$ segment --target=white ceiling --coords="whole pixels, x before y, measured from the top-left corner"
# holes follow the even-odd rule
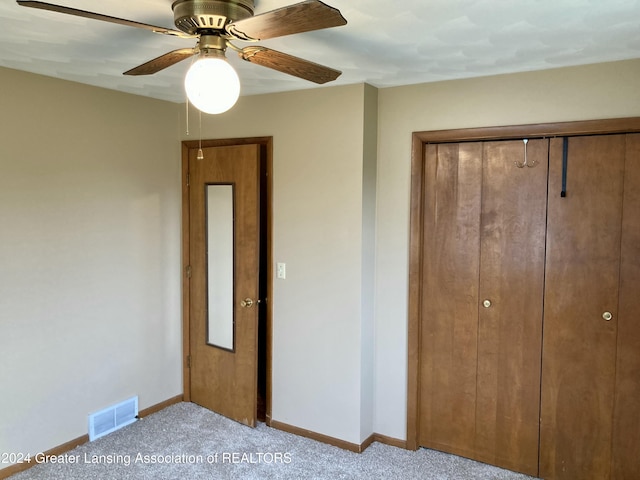
[[[341,70],[343,75],[328,86],[367,82],[377,87],[385,87],[619,60],[640,58],[640,0],[325,0],[332,6],[339,9],[348,22],[346,26],[263,41],[262,45]],[[130,77],[121,73],[173,49],[195,46],[195,41],[158,35],[144,30],[19,6],[12,0],[0,0],[0,66],[36,73],[175,102],[184,102],[183,80],[189,61],[182,62],[152,76]],[[170,0],[100,0],[47,0],[52,3],[156,25],[174,28]],[[269,93],[318,87],[311,83],[240,60],[233,51],[227,50],[227,56],[240,75],[243,95]],[[255,0],[255,15],[291,4],[298,0]]]

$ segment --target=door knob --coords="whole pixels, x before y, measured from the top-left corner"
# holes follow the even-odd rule
[[[603,313],[602,318],[606,321],[610,321],[613,317],[612,313],[607,311]]]
[[[486,298],[483,302],[483,306],[486,308],[489,308],[491,305],[491,301],[487,299]]]
[[[241,301],[241,306],[247,308],[249,308],[253,306],[254,302],[251,298],[247,298]]]

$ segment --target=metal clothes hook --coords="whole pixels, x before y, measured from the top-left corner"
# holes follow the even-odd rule
[[[520,168],[524,168],[527,164],[527,147],[528,139],[523,139],[524,145],[524,162],[522,163],[520,163],[517,161],[514,162],[517,167]]]
[[[524,147],[524,160],[521,164],[517,161],[514,162],[515,164],[518,168],[522,168],[527,167],[532,168],[538,163],[534,160],[533,162],[529,163],[527,157],[527,147],[528,139],[523,139]]]

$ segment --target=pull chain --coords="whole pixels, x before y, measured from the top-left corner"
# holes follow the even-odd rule
[[[199,146],[197,156],[197,160],[203,160],[204,158],[203,152],[202,149],[202,113],[203,112],[199,111]]]
[[[189,101],[185,94],[185,98],[186,120],[186,135],[189,136]]]

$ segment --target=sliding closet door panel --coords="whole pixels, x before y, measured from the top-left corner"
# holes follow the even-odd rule
[[[548,140],[530,140],[527,145],[527,162],[534,167],[517,168],[515,162],[524,162],[525,144],[521,141],[486,142],[484,148],[483,191],[481,226],[480,295],[481,304],[478,327],[478,359],[476,441],[479,460],[533,475],[538,474],[539,413],[545,244],[547,196]]]
[[[613,464],[612,469],[612,479],[640,479],[640,297],[639,293],[640,279],[640,134],[627,134],[626,147],[622,239],[619,312],[618,317],[618,339],[614,419],[614,435],[612,447]]]
[[[615,379],[618,295],[625,144],[625,135],[575,137],[569,138],[565,199],[560,196],[562,188],[562,138],[551,139],[544,323],[542,387],[540,476],[547,478],[586,479],[609,479],[611,457],[613,396]]]
[[[477,143],[425,145],[425,181],[423,249],[424,255],[423,271],[421,351],[421,375],[419,440],[420,445],[466,456],[472,455],[474,449],[476,386],[478,296],[480,215],[482,170],[482,143]]]

